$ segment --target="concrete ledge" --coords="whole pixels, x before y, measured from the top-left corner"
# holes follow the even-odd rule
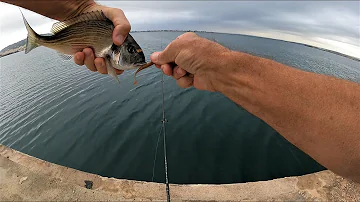
[[[0,144],[0,201],[17,201],[21,200],[30,201],[52,201],[56,200],[75,201],[79,200],[84,201],[103,201],[107,200],[116,201],[166,201],[165,184],[127,180],[123,180],[103,177],[47,162],[14,150]],[[349,181],[329,171],[322,171],[317,173],[296,177],[291,177],[265,181],[235,184],[213,185],[180,185],[170,184],[170,192],[172,201],[268,201],[278,200],[305,201],[313,200],[330,201],[360,201],[360,184]],[[85,180],[93,181],[93,185],[91,189],[85,187]]]

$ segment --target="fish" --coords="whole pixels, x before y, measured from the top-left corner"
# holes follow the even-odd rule
[[[119,46],[113,43],[112,36],[114,28],[113,22],[107,18],[101,10],[84,13],[75,17],[54,23],[50,31],[52,34],[45,34],[41,35],[35,32],[29,24],[22,12],[21,12],[25,26],[28,32],[25,53],[26,55],[32,50],[40,46],[43,46],[57,51],[62,58],[69,61],[75,53],[80,52],[85,48],[90,48],[94,51],[95,57],[99,57],[104,58],[108,74],[112,76],[120,85],[120,81],[116,73],[115,69],[124,70],[138,69],[134,75],[134,85],[137,83],[136,78],[136,74],[140,71],[153,65],[153,62],[146,62],[143,50],[129,32],[122,45]]]

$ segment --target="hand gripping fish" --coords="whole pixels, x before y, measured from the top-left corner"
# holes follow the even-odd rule
[[[95,57],[101,57],[105,59],[105,61],[108,73],[120,83],[119,79],[116,74],[115,69],[122,70],[138,69],[134,75],[134,84],[136,84],[136,74],[142,70],[153,65],[153,62],[146,63],[144,54],[141,48],[131,35],[129,34],[122,45],[120,46],[115,45],[112,40],[112,35],[114,28],[113,23],[104,15],[102,11],[92,11],[94,12],[85,13],[73,18],[53,24],[51,31],[52,35],[38,35],[30,26],[22,13],[24,23],[28,32],[25,54],[29,53],[33,49],[40,46],[47,47],[58,51],[63,58],[69,60],[75,53],[80,52],[85,48],[92,48],[95,54]]]

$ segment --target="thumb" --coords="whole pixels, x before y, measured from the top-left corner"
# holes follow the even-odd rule
[[[181,50],[180,46],[176,43],[178,42],[176,41],[171,43],[161,52],[155,52],[150,56],[150,60],[154,63],[159,65],[171,63],[176,61],[176,59],[179,54]]]
[[[154,52],[150,57],[150,59],[153,63],[161,65],[166,63],[161,61],[163,61],[162,56],[159,55],[162,55],[162,52]]]
[[[116,45],[121,45],[124,41],[126,37],[130,31],[131,30],[131,26],[124,13],[121,9],[106,7],[104,9],[104,13],[113,23],[115,28],[114,29],[112,36],[113,40]]]
[[[113,32],[113,36],[112,37],[115,44],[120,46],[124,41],[126,37],[130,31],[131,27],[130,28],[130,24],[118,24],[120,25],[116,25]]]

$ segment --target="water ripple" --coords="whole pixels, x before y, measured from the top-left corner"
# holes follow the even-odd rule
[[[30,54],[17,53],[0,59],[0,143],[42,159],[105,176],[141,180],[150,180],[152,174],[153,156],[162,117],[161,92],[161,71],[154,67],[143,70],[137,75],[138,85],[133,85],[135,69],[119,75],[120,85],[110,76],[91,72],[85,67],[79,67],[71,61],[64,61],[53,51],[41,47],[33,50]],[[173,183],[223,183],[242,182],[309,173],[323,168],[305,154],[290,144],[265,123],[230,101],[221,94],[198,91],[193,88],[184,89],[178,88],[175,81],[170,77],[165,76],[165,111],[169,122],[167,126],[168,154],[170,177]],[[229,47],[246,52],[276,60],[303,70],[332,75],[342,78],[360,82],[360,72],[357,62],[342,57],[303,46],[246,36],[200,33],[205,37],[218,40]],[[160,50],[182,33],[133,33],[135,37],[143,48],[148,61],[151,52]],[[155,180],[163,182],[163,161],[156,161]],[[164,155],[160,148],[158,156]]]

